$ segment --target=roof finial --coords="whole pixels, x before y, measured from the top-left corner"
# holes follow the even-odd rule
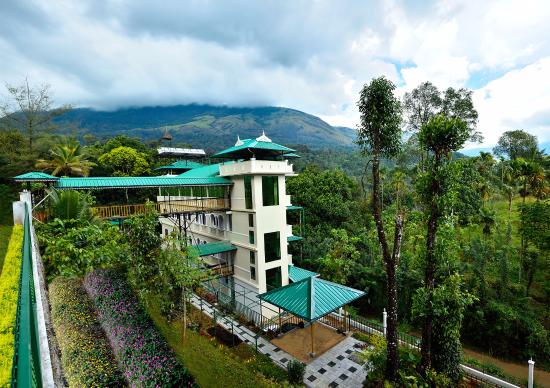
[[[240,138],[238,134],[237,143],[236,141],[235,146],[240,146],[244,144],[244,143]]]
[[[268,142],[272,142],[270,138],[269,138],[265,135],[265,131],[262,131],[262,135],[260,137],[256,138],[257,141]]]

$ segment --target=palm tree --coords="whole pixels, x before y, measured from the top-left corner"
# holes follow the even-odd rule
[[[66,141],[56,145],[50,150],[51,158],[50,160],[41,159],[37,160],[36,167],[52,171],[52,175],[81,176],[88,176],[91,168],[96,164],[86,159],[86,155],[82,153],[80,143],[73,141]]]
[[[52,216],[63,220],[76,219],[92,222],[96,222],[97,220],[93,214],[87,196],[75,190],[68,190],[60,191],[52,189],[48,191],[51,203]]]

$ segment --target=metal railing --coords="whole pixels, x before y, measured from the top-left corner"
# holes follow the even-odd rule
[[[42,380],[40,364],[40,351],[35,293],[32,266],[32,246],[31,237],[30,214],[28,205],[26,203],[25,208],[24,233],[22,252],[22,259],[19,286],[18,301],[16,315],[16,323],[14,329],[14,355],[12,369],[11,387],[42,387]]]
[[[229,202],[227,198],[194,198],[190,199],[158,202],[154,203],[155,210],[161,214],[187,213],[205,211],[219,211],[229,209]],[[97,206],[92,208],[92,213],[96,216],[103,219],[122,218],[129,217],[133,215],[146,213],[148,208],[146,204],[131,204],[129,205],[119,205]]]

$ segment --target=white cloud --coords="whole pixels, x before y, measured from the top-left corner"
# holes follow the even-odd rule
[[[414,2],[390,0],[359,3],[352,0],[337,2],[298,0],[294,2],[254,2],[243,0],[224,2],[166,1],[161,6],[156,2],[120,0],[101,2],[85,1],[8,0],[0,3],[0,81],[16,83],[28,75],[33,81],[51,83],[58,101],[100,108],[115,108],[119,106],[188,103],[192,102],[235,105],[272,105],[287,106],[318,115],[335,125],[355,126],[359,118],[355,103],[361,86],[375,76],[384,74],[399,85],[398,95],[429,79],[440,88],[476,85],[475,99],[486,144],[493,144],[502,132],[513,127],[533,131],[543,140],[549,140],[550,115],[546,114],[549,105],[550,53],[550,25],[550,3],[544,0],[526,0],[520,3],[514,0],[476,2],[453,0]]]

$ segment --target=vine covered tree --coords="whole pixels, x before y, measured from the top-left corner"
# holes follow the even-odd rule
[[[380,174],[380,159],[384,157],[389,158],[394,157],[400,152],[402,139],[401,120],[401,104],[394,94],[395,86],[392,82],[383,77],[374,79],[362,88],[358,105],[361,116],[361,123],[358,129],[358,137],[357,142],[364,154],[368,156],[372,165],[372,208],[386,272],[387,306],[388,315],[387,336],[387,356],[385,377],[391,381],[397,381],[399,365],[398,361],[397,312],[397,266],[400,256],[403,225],[403,215],[398,212],[395,218],[395,228],[393,246],[391,252],[383,223]]]
[[[442,217],[446,215],[451,208],[453,200],[456,196],[456,185],[454,177],[455,173],[450,162],[452,153],[461,149],[466,141],[471,138],[474,133],[465,122],[458,118],[447,117],[443,114],[438,114],[430,119],[426,124],[422,126],[419,135],[420,144],[427,152],[428,157],[426,172],[420,174],[417,184],[417,191],[421,200],[424,204],[427,221],[425,274],[425,301],[424,305],[421,356],[421,369],[423,373],[431,367],[434,356],[432,352],[432,337],[435,312],[434,307],[434,295],[437,266],[436,247],[436,240],[439,224]]]

